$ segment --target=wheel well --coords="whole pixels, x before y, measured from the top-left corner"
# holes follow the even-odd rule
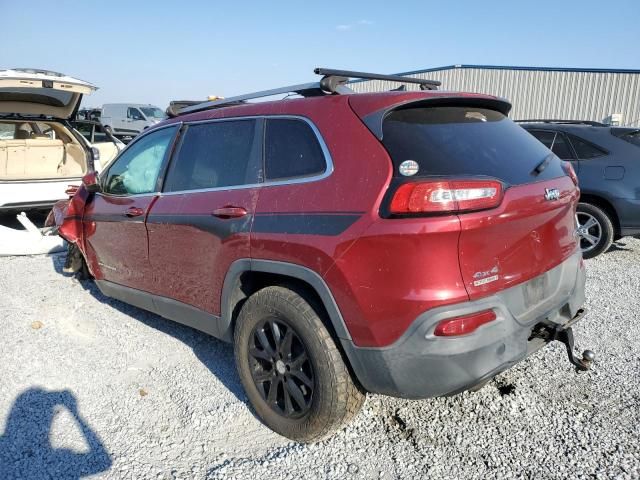
[[[611,203],[607,200],[601,197],[595,195],[587,194],[581,194],[580,199],[580,203],[586,203],[597,206],[605,211],[609,216],[613,224],[616,238],[620,238],[621,233],[621,229],[619,220],[615,209]]]
[[[294,291],[305,298],[316,311],[329,331],[336,343],[340,346],[340,340],[330,319],[329,315],[319,294],[308,282],[291,276],[273,273],[256,271],[248,271],[241,274],[230,296],[229,305],[228,305],[231,310],[231,332],[235,331],[235,322],[244,302],[254,293],[266,287],[273,286],[280,286],[288,288]]]
[[[322,298],[316,289],[307,281],[284,274],[256,271],[244,271],[237,279],[230,295],[227,306],[231,311],[230,327],[228,331],[232,340],[237,317],[245,301],[254,293],[266,287],[273,286],[279,286],[287,288],[297,293],[307,300],[318,315],[327,329],[335,343],[354,381],[360,390],[364,390],[355,372],[349,356],[344,346]]]

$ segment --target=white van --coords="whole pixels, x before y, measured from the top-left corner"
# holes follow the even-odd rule
[[[165,118],[164,112],[159,108],[155,106],[147,104],[117,103],[103,104],[101,115],[101,122],[104,127],[114,135],[118,137],[133,136],[137,135],[145,129],[158,123]]]

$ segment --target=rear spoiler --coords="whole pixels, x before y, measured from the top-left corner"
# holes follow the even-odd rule
[[[385,118],[392,112],[398,110],[421,107],[444,106],[466,106],[486,108],[497,111],[507,116],[512,106],[507,100],[502,98],[476,97],[462,97],[458,95],[453,96],[443,96],[421,99],[413,99],[390,106],[364,116],[362,120],[371,132],[382,142],[383,136],[383,123]]]

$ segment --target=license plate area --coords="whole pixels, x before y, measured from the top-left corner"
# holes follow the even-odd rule
[[[528,309],[539,304],[549,297],[551,293],[550,288],[549,274],[545,273],[525,283],[523,290],[524,307]]]

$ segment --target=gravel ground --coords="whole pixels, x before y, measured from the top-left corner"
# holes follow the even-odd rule
[[[591,347],[598,357],[593,371],[577,374],[567,362],[563,345],[554,343],[499,377],[479,392],[415,402],[370,395],[355,422],[332,438],[316,445],[294,444],[268,430],[251,413],[235,370],[230,346],[195,331],[102,296],[91,282],[80,282],[61,274],[62,256],[0,258],[0,364],[3,370],[0,390],[0,478],[196,478],[506,478],[640,478],[640,322],[640,240],[624,239],[611,251],[588,263],[587,317],[575,327],[578,351]]]

